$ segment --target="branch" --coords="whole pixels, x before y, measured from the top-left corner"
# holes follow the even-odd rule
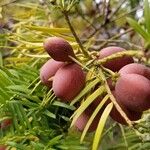
[[[96,30],[96,27],[93,25],[95,24],[93,24],[86,18],[84,14],[83,15],[81,11],[80,13],[80,11],[77,7],[76,10],[83,20],[85,20],[89,25],[90,26],[95,30]]]
[[[110,14],[109,19],[113,18],[113,17],[120,9],[123,4],[123,2],[124,4],[126,0],[123,0],[118,6],[115,11]]]
[[[86,52],[81,42],[74,29],[71,23],[67,12],[66,11],[62,11],[63,15],[64,14],[66,21],[67,22],[70,29],[75,38],[81,49],[83,54],[87,57],[90,58],[90,56],[87,51]]]
[[[129,28],[129,29],[122,33],[120,33],[116,35],[109,39],[112,40],[116,39],[129,32],[133,31],[133,29]],[[107,41],[105,42],[104,43],[100,45],[100,50],[102,48],[106,45],[107,45],[108,42]]]

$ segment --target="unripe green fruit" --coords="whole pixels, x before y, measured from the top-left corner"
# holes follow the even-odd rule
[[[131,74],[136,74],[141,75],[145,77],[150,80],[150,68],[147,67],[141,64],[133,63],[131,64],[129,64],[120,69],[119,72],[122,77],[122,75]]]
[[[53,80],[53,85],[52,85],[55,95],[63,101],[70,101],[74,99],[77,95],[83,88],[85,84],[85,75],[80,66],[74,63],[70,64],[68,64],[60,68],[56,73]]]
[[[59,68],[65,65],[65,63],[63,62],[56,61],[52,59],[51,59],[47,61],[42,67],[40,71],[40,78],[42,83],[47,86],[50,87],[52,86],[52,81],[49,81],[50,78],[53,77]]]
[[[122,105],[129,109],[133,111],[138,111],[140,112],[146,110],[150,108],[150,80],[140,75],[136,74],[126,74],[121,76],[116,83],[115,89],[116,93],[116,97],[120,102]]]
[[[54,60],[59,61],[67,62],[70,61],[68,62],[72,61],[70,57],[69,59],[69,56],[75,57],[75,55],[72,48],[70,44],[62,38],[58,37],[49,37],[49,38],[45,40],[44,44],[44,48],[47,52]]]
[[[122,67],[126,65],[134,62],[132,57],[128,56],[122,56],[124,57],[114,59],[107,62],[103,64],[103,66],[115,72],[120,70]],[[99,59],[101,59],[105,57],[109,56],[118,52],[121,52],[126,50],[120,47],[116,47],[112,46],[113,47],[107,47],[103,49],[99,52]]]

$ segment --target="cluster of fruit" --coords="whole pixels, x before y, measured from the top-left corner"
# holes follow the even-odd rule
[[[124,56],[120,58],[116,58],[105,63],[103,66],[115,72],[118,72],[119,76],[116,83],[112,85],[112,81],[109,77],[107,81],[111,91],[115,98],[117,102],[130,120],[133,121],[139,120],[141,118],[143,111],[144,111],[150,108],[150,68],[146,67],[146,66],[141,64],[135,63],[134,62],[133,58],[128,56]],[[85,127],[87,122],[92,114],[97,105],[102,101],[103,97],[98,97],[92,104],[88,109],[86,109],[84,113],[80,116],[76,122],[76,125],[78,129],[82,131]],[[98,59],[101,59],[105,57],[109,56],[118,52],[125,51],[123,48],[117,47],[108,47],[101,50],[98,55],[99,55]],[[121,115],[114,106],[111,112],[110,111],[110,116],[111,118],[119,123],[123,124],[127,124],[123,117]],[[102,113],[105,108],[105,107],[112,100],[108,100],[101,110],[97,115],[91,125],[89,129],[89,131],[94,131],[97,127],[100,118]]]
[[[61,38],[55,37],[49,37],[44,43],[44,47],[47,52],[53,59],[48,60],[42,67],[40,71],[40,76],[42,83],[48,86],[48,87],[52,87],[54,92],[56,96],[62,100],[62,101],[67,102],[71,101],[83,88],[85,85],[85,74],[80,66],[73,62],[71,58],[69,56],[75,57],[75,55],[71,46],[68,42]]]
[[[128,56],[123,56],[118,58],[113,59],[103,64],[104,67],[119,73],[119,77],[116,83],[112,85],[112,80],[110,79],[108,80],[108,84],[117,102],[128,117],[131,121],[135,121],[140,119],[142,115],[142,112],[150,108],[150,69],[144,65],[135,63],[132,57]],[[56,37],[52,37],[45,40],[44,47],[47,52],[53,59],[48,60],[42,67],[40,73],[41,82],[49,87],[52,87],[55,94],[60,99],[65,102],[73,100],[82,89],[85,85],[85,73],[83,72],[81,67],[74,62],[72,60],[69,56],[74,57],[75,59],[75,55],[70,44],[61,38]],[[78,129],[82,131],[85,127],[86,124],[96,107],[101,101],[104,98],[101,96],[96,99],[80,116],[76,121],[75,125]],[[125,51],[125,49],[118,47],[108,47],[101,50],[98,55],[98,59],[101,59],[116,53],[119,52]],[[126,124],[126,121],[124,119],[114,106],[110,114],[111,118],[118,122],[122,124]],[[110,101],[109,99],[97,115],[91,125],[88,131],[94,131],[97,126],[102,113],[105,107]]]

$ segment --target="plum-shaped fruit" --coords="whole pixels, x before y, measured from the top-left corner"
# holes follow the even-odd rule
[[[77,96],[77,94],[81,91],[85,84],[85,75],[80,66],[74,63],[70,64],[68,64],[60,68],[56,73],[53,80],[53,85],[52,85],[55,95],[63,101],[70,101]]]
[[[149,79],[150,81],[150,68],[149,68],[144,65],[136,63],[131,63],[133,64],[129,64],[125,66],[119,70],[120,75],[133,74],[138,74],[143,76]]]
[[[50,78],[53,77],[59,68],[65,65],[65,63],[63,62],[56,61],[52,59],[51,59],[47,61],[42,67],[40,71],[40,78],[42,83],[47,86],[50,87],[52,86],[52,81],[49,81]]]
[[[121,104],[130,110],[134,111],[138,111],[140,112],[146,110],[150,108],[150,80],[140,75],[136,74],[126,74],[121,76],[116,83],[115,90],[116,94],[116,98],[120,101]]]
[[[121,109],[122,107],[122,109],[126,114],[131,121],[136,121],[140,119],[141,119],[142,113],[143,112],[139,112],[131,111],[122,106]],[[125,120],[117,110],[114,105],[113,108],[110,114],[111,118],[121,124],[126,125],[127,125],[127,122]]]
[[[129,110],[122,105],[121,105],[119,100],[117,98],[116,100],[117,102],[126,114],[131,121],[135,121],[140,119],[142,115],[142,112],[137,112]],[[113,108],[110,113],[111,118],[119,123],[126,125],[127,124],[123,117],[121,115],[117,110],[114,105]],[[101,101],[102,101],[103,97],[101,97],[97,98],[91,105],[91,108],[95,108],[94,109],[98,106]],[[112,100],[108,99],[101,109],[102,112],[105,108],[111,101]],[[116,96],[115,91],[112,91],[112,93],[116,99]]]
[[[64,61],[62,62],[70,61],[68,62],[72,61],[69,56],[75,57],[75,55],[72,48],[70,44],[62,38],[58,37],[49,37],[49,38],[45,40],[44,44],[44,48],[47,52],[54,60],[59,61]]]
[[[86,109],[79,117],[75,123],[75,128],[76,126],[79,131],[83,131],[85,127],[93,112],[93,109],[90,109],[90,107]],[[96,130],[98,124],[102,113],[100,111],[94,119],[88,130],[88,132],[92,132]]]
[[[103,64],[103,66],[115,72],[120,70],[122,67],[126,65],[134,62],[132,57],[126,56],[122,56],[124,57],[114,59],[107,62]],[[107,47],[102,49],[99,53],[99,59],[101,59],[105,57],[109,56],[118,52],[121,52],[126,50],[120,47],[116,47],[112,46],[113,47]]]
[[[135,121],[140,119],[142,115],[142,112],[138,112],[127,109],[127,108],[120,104],[120,100],[116,98],[116,96],[115,91],[112,91],[112,93],[116,99],[117,103],[119,104],[122,109],[126,114],[131,121]],[[127,125],[127,122],[125,120],[118,111],[115,107],[114,105],[113,108],[110,113],[111,118],[119,123],[126,125]],[[107,103],[108,103],[112,100],[108,100]]]

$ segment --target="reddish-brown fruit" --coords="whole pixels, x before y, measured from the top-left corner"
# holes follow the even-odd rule
[[[50,87],[52,86],[52,81],[49,81],[50,78],[53,77],[59,68],[65,65],[65,63],[63,62],[56,61],[52,59],[51,59],[47,61],[42,67],[40,71],[40,78],[42,83],[47,86]]]
[[[113,108],[110,114],[111,118],[117,122],[124,125],[127,125],[127,122],[125,120],[117,110],[114,105]],[[128,118],[132,121],[136,121],[140,119],[141,119],[142,113],[143,112],[139,112],[131,111],[125,108],[124,109],[122,105],[121,107],[126,114]]]
[[[112,92],[114,96],[115,97],[117,102],[125,113],[126,113],[127,117],[132,121],[135,121],[140,119],[142,115],[142,112],[138,112],[132,111],[128,109],[122,105],[120,104],[120,100],[116,98],[116,96],[115,91]],[[118,111],[114,105],[113,108],[111,112],[110,113],[111,118],[121,124],[127,125],[127,122],[125,120]],[[107,103],[108,103],[112,100],[108,100]]]
[[[103,100],[104,96],[105,95],[102,95],[100,96],[93,101],[90,106],[90,108],[94,111],[101,101]],[[105,107],[105,104],[101,109],[101,111],[103,111]]]
[[[75,57],[75,55],[72,48],[70,44],[62,38],[58,37],[49,37],[49,38],[45,40],[44,44],[44,48],[47,52],[53,59],[57,61],[61,61],[65,62],[68,61],[72,61],[69,56]]]
[[[70,101],[74,99],[77,94],[81,91],[85,84],[85,75],[80,66],[74,63],[70,64],[68,64],[60,68],[56,73],[53,80],[53,85],[52,85],[55,95],[63,101]]]
[[[3,145],[0,145],[0,150],[6,150],[7,146]]]
[[[6,128],[12,124],[12,119],[6,119],[2,121],[0,125],[1,130],[2,129],[5,129]]]
[[[83,131],[85,127],[93,112],[93,108],[92,110],[90,107],[84,111],[79,117],[75,123],[76,128],[77,127],[79,131]],[[88,132],[92,132],[96,130],[98,124],[102,113],[100,111],[94,119],[88,130]]]
[[[149,79],[150,81],[150,68],[146,67],[145,65],[134,63],[130,64],[129,64],[125,66],[119,70],[120,75],[133,74],[138,74],[143,76]]]
[[[130,110],[134,111],[138,111],[140,112],[146,110],[150,108],[150,80],[140,75],[136,74],[128,74],[121,76],[116,83],[115,89],[116,93],[116,96],[118,100],[119,100],[121,104]]]
[[[114,59],[109,61],[110,62],[106,62],[106,63],[102,65],[105,67],[115,72],[120,70],[122,67],[126,65],[134,62],[132,57],[126,56],[122,56],[124,57]],[[120,47],[116,47],[112,46],[113,47],[109,47],[102,49],[99,53],[99,59],[101,59],[105,57],[109,56],[118,52],[121,52],[126,50]]]
[[[140,119],[142,115],[142,112],[137,112],[129,110],[121,105],[119,100],[117,98],[116,100],[117,102],[126,114],[131,121],[135,121]],[[126,125],[127,125],[126,121],[124,119],[121,115],[117,110],[114,105],[113,108],[111,112],[110,113],[111,118],[119,123]],[[96,108],[102,100],[103,98],[104,97],[100,97],[98,98],[91,104],[91,108],[93,108],[92,110]],[[101,110],[101,112],[103,112],[105,108],[111,101],[109,98],[104,105]],[[116,99],[116,96],[115,91],[112,91],[112,93]]]

